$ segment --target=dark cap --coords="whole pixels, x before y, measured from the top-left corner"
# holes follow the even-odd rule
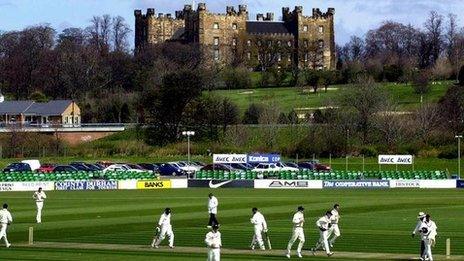
[[[212,227],[213,230],[218,230],[219,229],[219,225],[218,224],[214,224]]]
[[[297,210],[300,211],[304,211],[304,207],[302,206],[298,206]]]

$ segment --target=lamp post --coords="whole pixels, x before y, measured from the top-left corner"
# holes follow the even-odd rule
[[[187,136],[188,144],[188,165],[190,168],[190,137],[195,135],[195,132],[193,131],[183,131],[182,134],[183,136]]]
[[[454,137],[458,139],[458,176],[460,180],[461,176],[460,178],[461,170],[461,162],[460,158],[461,154],[460,149],[460,145],[461,141],[460,143],[461,138],[463,138],[463,136],[461,135],[457,135]]]

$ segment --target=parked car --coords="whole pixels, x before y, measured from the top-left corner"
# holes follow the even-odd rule
[[[138,165],[141,167],[145,170],[151,171],[153,172],[157,172],[159,167],[158,166],[158,165],[151,163],[139,163]]]
[[[260,163],[253,169],[251,170],[254,172],[265,172],[276,171],[280,171],[281,168],[275,163]]]
[[[22,160],[21,163],[24,163],[29,164],[30,167],[32,171],[35,171],[40,168],[41,165],[39,160],[38,160],[32,159],[34,160]]]
[[[188,173],[193,173],[201,169],[202,168],[191,163],[189,164],[190,163],[179,161],[181,162],[169,162],[169,164],[174,165],[175,165],[184,171]]]
[[[60,165],[56,166],[53,170],[53,172],[76,172],[79,170],[74,167],[70,165]]]
[[[181,176],[187,174],[187,173],[176,164],[166,163],[164,163],[160,165],[158,171],[161,174],[159,175],[168,176]]]
[[[24,172],[31,171],[31,168],[29,164],[20,162],[21,163],[12,163],[8,165],[8,166],[3,169],[3,172]]]
[[[195,164],[199,166],[202,166],[203,167],[207,165],[208,164],[206,164],[203,162],[198,161],[194,161]]]
[[[299,169],[299,167],[297,163],[293,162],[284,162],[285,165],[291,167]]]
[[[248,166],[244,164],[240,163],[232,163],[228,164],[225,165],[227,165],[234,169],[241,170],[250,170],[254,168],[252,166]]]
[[[301,162],[297,164],[299,165],[298,166],[300,170],[313,170],[315,169],[315,165],[311,163],[305,162]]]
[[[102,166],[104,166],[104,168],[105,168],[109,166],[115,164],[109,161],[99,161],[97,162],[96,163]]]
[[[55,164],[47,163],[43,164],[42,164],[40,168],[36,170],[39,172],[45,173],[49,173],[53,172],[53,171],[56,166]]]
[[[285,163],[280,162],[276,163],[276,166],[280,168],[280,171],[288,171],[295,172],[299,171],[299,168],[290,166],[290,165],[286,163]]]
[[[126,164],[114,164],[109,166],[103,170],[104,173],[110,171],[122,171],[139,172],[144,172],[144,170],[139,169],[135,169],[131,167]]]
[[[230,171],[228,172],[238,170],[228,165],[224,164],[217,163],[215,164],[209,164],[201,168],[201,170],[217,170]]]
[[[300,164],[311,165],[313,165],[312,166],[311,170],[322,171],[330,171],[331,169],[331,167],[327,165],[323,164],[322,164],[317,160],[313,160],[309,161],[300,163],[299,162],[299,166],[301,166]]]

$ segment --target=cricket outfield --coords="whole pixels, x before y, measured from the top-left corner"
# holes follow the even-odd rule
[[[430,213],[438,226],[437,244],[434,250],[435,259],[444,258],[446,237],[451,239],[452,260],[464,260],[464,232],[461,227],[464,222],[464,191],[456,189],[400,189],[378,190],[367,189],[307,190],[209,189],[191,189],[152,190],[86,191],[48,191],[43,213],[43,224],[35,224],[35,206],[30,192],[0,192],[0,201],[9,203],[14,220],[8,231],[9,241],[13,244],[11,249],[0,247],[0,259],[7,260],[153,260],[206,260],[204,240],[208,218],[206,209],[207,195],[211,190],[219,200],[218,218],[221,224],[223,247],[223,260],[285,260],[284,250],[291,233],[291,218],[298,204],[305,206],[306,260],[328,260],[321,252],[314,258],[307,249],[314,245],[319,236],[314,222],[335,203],[341,204],[341,215],[340,226],[342,234],[333,248],[335,255],[331,257],[340,260],[406,260],[418,257],[418,239],[410,236],[415,225],[417,212],[422,211]],[[274,250],[264,252],[247,250],[253,234],[253,228],[249,221],[253,206],[258,207],[267,219]],[[149,248],[157,220],[165,207],[173,208],[172,222],[177,249],[172,250],[164,248],[158,250]],[[36,245],[27,246],[28,229],[33,226]]]

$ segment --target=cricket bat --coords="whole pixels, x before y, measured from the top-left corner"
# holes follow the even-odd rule
[[[267,232],[266,231],[265,235],[268,246],[268,249],[271,250],[272,250],[272,246],[271,243],[270,238]]]

